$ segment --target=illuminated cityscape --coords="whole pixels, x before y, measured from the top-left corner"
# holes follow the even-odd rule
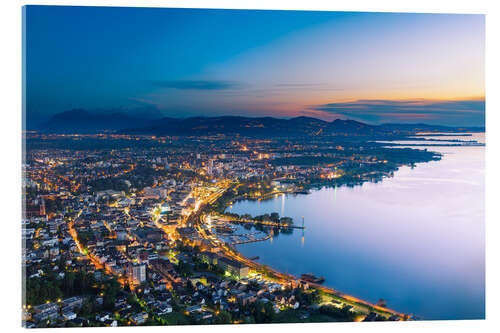
[[[251,322],[269,322],[271,318],[289,321],[291,317],[327,320],[329,312],[332,320],[408,320],[409,316],[322,286],[319,278],[305,274],[301,277],[285,274],[243,256],[235,249],[236,244],[265,241],[279,233],[304,228],[301,223],[275,213],[265,216],[241,216],[224,211],[233,201],[245,198],[259,200],[291,193],[305,193],[315,187],[334,185],[352,186],[365,182],[375,182],[391,176],[398,167],[420,161],[440,159],[439,154],[413,149],[386,148],[366,140],[364,146],[343,137],[322,137],[321,142],[305,138],[265,139],[236,138],[221,136],[187,138],[117,135],[50,135],[27,133],[27,152],[25,168],[26,213],[23,222],[23,233],[26,246],[23,262],[27,280],[25,318],[45,326],[64,319],[74,324],[95,325],[165,324]],[[235,232],[235,225],[249,225],[250,232]],[[100,149],[99,144],[110,144],[123,149]],[[263,311],[268,317],[251,316],[252,311]],[[79,301],[66,306],[67,297],[76,297]],[[51,148],[39,149],[40,144]]]
[[[298,216],[286,216],[284,199],[328,189],[365,189],[367,184],[385,184],[402,171],[440,163],[449,154],[434,147],[482,149],[485,145],[470,133],[484,133],[484,96],[482,42],[472,31],[482,32],[484,17],[477,15],[415,16],[414,22],[399,14],[295,12],[260,11],[170,10],[76,7],[29,6],[25,9],[26,39],[26,127],[23,132],[23,215],[22,219],[23,325],[27,328],[363,321],[403,321],[420,319],[417,314],[394,307],[385,297],[365,298],[333,287],[344,278],[367,286],[372,276],[342,276],[343,267],[339,267],[335,279],[321,271],[282,270],[256,256],[243,255],[242,246],[277,242],[298,233],[303,248],[310,226],[305,205]],[[366,231],[352,223],[352,248],[372,251],[355,265],[392,263],[385,251],[400,238],[378,240],[380,249],[363,243]],[[282,211],[234,213],[232,206],[242,202],[266,202],[282,197]],[[397,221],[403,223],[407,209],[397,200],[388,201]],[[318,210],[324,217],[332,214],[329,201]],[[338,231],[321,225],[326,239]],[[213,25],[213,36],[205,35],[199,28]],[[416,274],[404,272],[404,285],[410,285],[409,276]],[[376,213],[362,219],[377,222]],[[466,173],[455,167],[456,179]],[[332,253],[325,249],[320,256],[327,259]],[[371,256],[382,248],[383,258]],[[372,279],[390,280],[386,274]],[[464,48],[463,37],[473,46]],[[136,26],[123,23],[134,19]],[[434,178],[422,177],[422,184]],[[335,46],[346,45],[342,52]]]

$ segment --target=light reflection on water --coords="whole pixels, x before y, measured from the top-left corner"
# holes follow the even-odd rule
[[[298,229],[291,235],[274,236],[272,241],[242,245],[237,248],[247,256],[260,256],[260,261],[283,271],[297,275],[309,272],[326,277],[325,284],[347,293],[375,302],[380,298],[387,300],[388,306],[397,310],[418,315],[426,319],[475,319],[484,317],[484,147],[427,147],[444,154],[443,160],[417,164],[415,168],[403,167],[391,178],[378,183],[368,183],[352,188],[343,187],[324,189],[305,195],[292,195],[282,196],[266,201],[245,201],[234,203],[231,212],[257,214],[276,212],[291,217],[300,225],[304,215],[306,229],[303,235]],[[477,139],[484,141],[484,135],[473,135]]]

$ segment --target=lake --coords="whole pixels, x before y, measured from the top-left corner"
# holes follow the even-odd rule
[[[372,302],[385,299],[388,307],[398,311],[413,314],[422,319],[480,319],[485,317],[485,248],[484,209],[485,205],[484,146],[435,146],[436,141],[427,147],[419,147],[443,153],[443,160],[417,164],[414,168],[402,167],[393,176],[378,183],[368,183],[354,187],[324,188],[305,195],[282,195],[266,201],[242,201],[234,203],[227,211],[257,215],[274,212],[293,218],[296,224],[301,224],[303,216],[306,230],[294,230],[292,235],[281,234],[265,242],[238,245],[238,250],[246,256],[260,256],[259,261],[279,270],[299,276],[304,272],[326,277],[325,285]],[[472,138],[484,143],[484,134],[474,134]],[[455,134],[448,139],[472,139]]]

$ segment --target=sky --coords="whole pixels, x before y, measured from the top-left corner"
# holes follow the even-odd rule
[[[484,15],[286,11],[228,10],[103,7],[26,6],[24,14],[25,30],[25,100],[27,124],[42,123],[54,114],[73,109],[83,109],[93,112],[125,112],[146,117],[162,117],[217,116],[224,115],[289,117],[308,116],[330,121],[339,118],[375,123],[422,123],[461,126],[484,126],[485,93],[484,78]]]

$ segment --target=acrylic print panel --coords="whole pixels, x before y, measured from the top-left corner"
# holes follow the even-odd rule
[[[485,319],[484,268],[484,15],[146,8],[26,6],[23,12],[24,26],[25,112],[23,182],[23,325],[29,327],[117,326],[470,319]]]

